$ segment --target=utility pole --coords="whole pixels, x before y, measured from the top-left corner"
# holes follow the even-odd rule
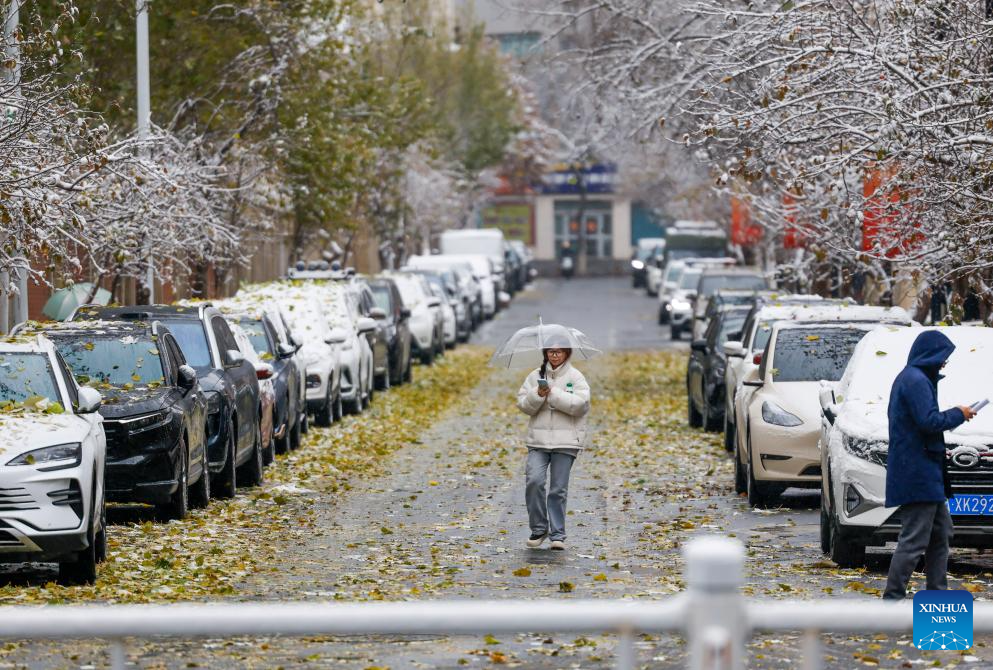
[[[10,278],[7,273],[3,273],[3,285],[0,297],[0,327],[7,333],[12,325],[27,320],[28,314],[28,290],[27,279],[29,264],[26,257],[20,254],[17,258],[18,264],[14,274],[17,285],[17,294],[14,301],[13,314],[10,313],[9,296],[7,290]],[[19,27],[19,8],[21,0],[9,0],[6,11],[4,26],[4,38],[5,56],[15,64],[7,73],[7,80],[11,87],[11,96],[16,100],[20,94],[21,60],[20,49],[16,34]],[[9,106],[4,112],[5,120],[9,123],[16,123],[17,106]]]
[[[137,91],[137,134],[139,142],[144,143],[150,136],[150,92],[149,43],[148,5],[151,0],[136,0],[136,8],[137,12],[136,23]],[[145,284],[148,291],[148,304],[155,304],[155,280],[153,250],[149,247],[147,258]]]

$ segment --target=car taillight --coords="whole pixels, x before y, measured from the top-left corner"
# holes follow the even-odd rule
[[[761,365],[763,354],[761,353],[755,353],[752,360],[754,365]]]

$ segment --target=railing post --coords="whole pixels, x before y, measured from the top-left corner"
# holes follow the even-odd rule
[[[688,602],[686,630],[690,670],[741,670],[743,666],[746,627],[744,602],[739,590],[743,582],[744,547],[739,541],[717,537],[702,537],[687,544],[683,550]]]
[[[110,664],[111,670],[125,670],[126,664],[126,655],[123,640],[119,639],[110,640]]]

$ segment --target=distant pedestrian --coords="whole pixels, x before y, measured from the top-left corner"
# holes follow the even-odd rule
[[[570,471],[577,455],[588,443],[586,416],[590,409],[590,389],[583,374],[571,365],[572,350],[568,338],[551,338],[544,343],[542,365],[529,374],[518,392],[517,407],[530,417],[526,440],[528,449],[525,495],[531,533],[526,546],[537,549],[547,537],[553,550],[565,550],[565,520]]]
[[[941,370],[956,347],[944,334],[935,329],[920,333],[912,346],[906,366],[893,382],[888,409],[889,433],[885,506],[899,508],[896,514],[902,524],[897,546],[891,561],[884,599],[903,599],[912,573],[922,553],[925,559],[926,588],[930,590],[947,590],[947,562],[953,525],[946,501],[952,494],[947,478],[946,450],[943,433],[957,427],[974,416],[975,412],[968,406],[954,407],[943,412],[939,410],[937,389]]]

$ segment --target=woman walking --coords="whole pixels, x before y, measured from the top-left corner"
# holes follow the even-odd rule
[[[570,471],[577,455],[588,443],[586,420],[590,407],[590,390],[585,378],[570,362],[573,351],[569,337],[550,337],[543,341],[541,366],[529,374],[518,392],[517,407],[530,417],[527,431],[526,498],[531,534],[527,542],[528,548],[538,548],[548,537],[552,550],[564,550],[566,537],[565,527],[566,507]]]

